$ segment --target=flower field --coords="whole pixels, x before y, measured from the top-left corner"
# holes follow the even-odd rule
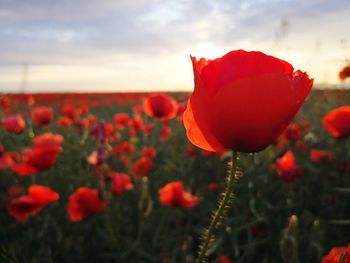
[[[225,186],[227,152],[214,153],[197,148],[188,141],[182,119],[189,93],[157,94],[65,94],[1,95],[0,164],[1,209],[0,246],[0,262],[194,262],[201,237],[210,220],[210,214]],[[313,90],[294,121],[272,146],[256,154],[240,153],[238,164],[241,174],[234,187],[234,199],[220,227],[216,229],[207,257],[210,262],[337,262],[345,248],[330,249],[336,247],[346,247],[350,240],[350,142],[346,137],[350,132],[349,111],[341,114],[340,121],[328,113],[337,108],[347,105],[350,100],[350,93],[345,90]],[[332,129],[326,122],[332,123],[339,126]]]

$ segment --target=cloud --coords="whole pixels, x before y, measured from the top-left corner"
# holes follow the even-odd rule
[[[58,86],[65,76],[69,79],[68,68],[84,77],[84,67],[91,76],[91,68],[99,72],[110,72],[103,75],[116,86],[175,86],[187,87],[192,85],[191,76],[184,71],[188,69],[188,57],[190,53],[199,56],[218,56],[230,50],[240,48],[260,50],[286,59],[300,67],[307,67],[323,81],[335,82],[335,72],[329,73],[329,62],[335,68],[343,63],[343,58],[350,55],[346,50],[340,48],[340,39],[347,39],[348,25],[348,14],[350,10],[350,2],[346,0],[331,1],[321,0],[248,0],[242,1],[234,0],[218,1],[206,0],[200,1],[120,0],[116,1],[100,0],[51,1],[43,0],[22,1],[18,0],[0,0],[0,69],[0,87],[10,86],[14,83],[21,64],[27,63],[33,67],[50,70],[45,81],[40,77],[39,85],[43,87],[49,84]],[[136,70],[143,71],[138,81],[124,77],[129,76],[128,70]],[[52,78],[52,73],[55,69],[58,75],[62,72],[61,65],[67,69],[60,79]],[[12,82],[4,76],[13,68]],[[155,66],[159,66],[158,73],[154,75]],[[93,74],[97,83],[101,78]],[[72,85],[80,86],[77,79]],[[153,82],[148,76],[157,77]],[[169,77],[166,69],[174,75]],[[109,74],[116,71],[123,74]],[[64,83],[69,86],[69,81]]]

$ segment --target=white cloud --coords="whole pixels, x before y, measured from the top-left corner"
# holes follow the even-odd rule
[[[67,0],[58,1],[36,0],[31,1],[11,0],[0,0],[0,88],[16,88],[20,74],[21,63],[28,63],[32,69],[30,87],[59,89],[63,85],[72,88],[86,87],[99,89],[99,83],[112,88],[118,87],[147,89],[152,87],[159,88],[192,88],[191,70],[189,66],[188,55],[215,57],[220,56],[233,49],[260,50],[290,61],[295,67],[307,70],[320,82],[337,82],[337,70],[343,65],[345,57],[350,57],[349,49],[341,45],[340,40],[350,41],[348,37],[350,2],[346,0],[333,1],[319,0],[249,0],[203,1],[139,0],[103,1]]]

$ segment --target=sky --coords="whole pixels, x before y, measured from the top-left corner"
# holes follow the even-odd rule
[[[73,0],[0,0],[0,92],[16,92],[117,91],[164,91],[193,90],[192,68],[189,56],[204,57],[211,59],[219,57],[232,50],[240,49],[261,51],[285,60],[291,63],[295,69],[306,71],[314,78],[317,85],[339,84],[338,73],[350,57],[350,38],[349,34],[350,22],[350,0],[342,0],[215,0]]]

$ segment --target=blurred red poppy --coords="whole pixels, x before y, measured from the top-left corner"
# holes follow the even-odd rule
[[[172,182],[167,184],[163,187],[159,189],[159,199],[161,204],[165,206],[191,208],[197,205],[198,201],[198,197],[195,196],[190,193],[184,191],[184,186],[183,182],[179,181],[175,182]]]
[[[331,111],[325,116],[323,118],[323,125],[324,127],[333,137],[338,138],[342,138],[350,135],[350,106],[344,106],[338,108]]]
[[[133,153],[135,148],[134,144],[131,143],[127,141],[124,141],[119,144],[114,146],[112,150],[112,153],[118,158],[122,156],[129,156]]]
[[[69,118],[65,116],[61,116],[57,121],[57,126],[60,127],[66,127],[71,125],[72,123],[72,119]]]
[[[290,124],[287,128],[285,132],[284,131],[284,136],[286,140],[290,141],[294,141],[298,139],[303,135],[302,130],[300,126],[301,125],[295,124]]]
[[[101,211],[106,207],[106,203],[99,198],[99,194],[97,189],[93,189],[85,187],[79,187],[74,193],[70,195],[67,210],[69,218],[72,222],[77,222],[82,220],[89,216]]]
[[[332,248],[328,255],[324,256],[322,259],[322,263],[338,263],[342,254],[346,252],[348,253],[343,262],[344,263],[350,263],[350,243],[348,246]]]
[[[158,138],[162,141],[165,141],[170,139],[171,137],[171,128],[168,126],[163,126],[161,129],[160,133],[160,137]]]
[[[45,186],[37,185],[33,185],[28,188],[28,195],[22,196],[11,201],[8,205],[8,210],[11,216],[12,216],[18,221],[22,222],[27,220],[29,216],[32,216],[40,212],[48,203],[59,200],[59,194],[55,192],[50,188]]]
[[[187,105],[187,101],[184,102],[178,105],[177,115],[182,115],[186,109]]]
[[[292,182],[301,175],[302,171],[300,167],[296,165],[295,158],[295,157],[292,151],[287,151],[282,157],[277,159],[274,167],[280,179],[284,181],[285,182]]]
[[[9,96],[4,95],[0,97],[0,108],[2,108],[4,110],[8,110],[11,106],[11,102]]]
[[[350,77],[350,64],[349,66],[345,66],[339,73],[339,79],[343,81],[344,80],[349,77]]]
[[[59,153],[63,150],[60,145],[63,141],[63,136],[59,135],[48,132],[38,136],[34,140],[33,147],[24,149],[23,154],[24,152],[23,163],[13,166],[12,169],[14,172],[22,176],[26,176],[32,174],[45,170],[53,166],[56,162]]]
[[[153,160],[147,157],[142,157],[136,161],[131,168],[132,172],[135,176],[137,178],[141,179],[141,178],[149,176],[150,173],[153,167]]]
[[[192,158],[196,157],[198,154],[196,148],[191,145],[189,145],[186,149],[188,156]]]
[[[118,173],[112,172],[114,173],[110,173],[110,177],[112,181],[112,185],[111,187],[114,194],[118,196],[122,195],[126,190],[130,190],[134,188],[134,186],[130,178],[127,174],[122,173]]]
[[[289,63],[271,56],[266,55],[260,52],[247,52],[243,50],[231,51],[222,57],[214,60],[208,60],[201,58],[198,62],[195,57],[191,57],[193,65],[195,89],[187,104],[187,108],[184,114],[184,122],[189,140],[198,147],[210,151],[221,151],[225,149],[232,149],[243,152],[256,152],[262,150],[275,141],[278,136],[282,133],[294,117],[309,93],[314,81],[309,79],[307,74],[300,71],[293,72],[293,68]]]
[[[152,133],[153,127],[154,129],[154,124],[152,123],[147,123],[143,125],[143,129],[145,134],[147,135],[145,136],[150,136]]]
[[[208,190],[212,192],[217,192],[219,190],[220,186],[220,184],[216,183],[208,183],[207,186]]]
[[[122,130],[127,126],[130,118],[129,114],[123,113],[119,113],[114,115],[114,121],[117,127],[117,129]]]
[[[53,118],[53,109],[50,107],[44,106],[40,106],[42,107],[37,107],[32,110],[31,113],[31,117],[34,123],[39,126],[44,126],[50,124],[50,123]]]
[[[225,256],[222,256],[218,257],[218,258],[216,262],[219,263],[233,263],[233,262],[229,257]]]
[[[12,185],[8,187],[7,190],[8,195],[13,198],[18,197],[22,194],[22,188],[20,186],[16,185]]]
[[[5,130],[12,133],[20,133],[25,129],[26,125],[24,120],[21,115],[15,114],[17,115],[13,115],[3,118],[2,120],[2,124]]]
[[[332,161],[336,158],[335,157],[333,153],[333,152],[326,150],[315,149],[311,149],[310,154],[310,159],[315,162],[324,160],[327,161]]]
[[[145,113],[151,117],[156,119],[163,120],[168,120],[173,118],[176,117],[178,106],[176,101],[167,95],[163,94],[151,94],[151,95],[147,97],[144,101],[143,105]]]
[[[142,155],[143,157],[147,157],[151,159],[152,159],[156,156],[157,152],[157,151],[154,147],[150,146],[151,147],[144,147],[142,150]]]
[[[3,169],[10,169],[15,165],[17,160],[20,158],[18,153],[14,152],[5,152],[5,151],[2,145],[0,143],[0,170]]]

